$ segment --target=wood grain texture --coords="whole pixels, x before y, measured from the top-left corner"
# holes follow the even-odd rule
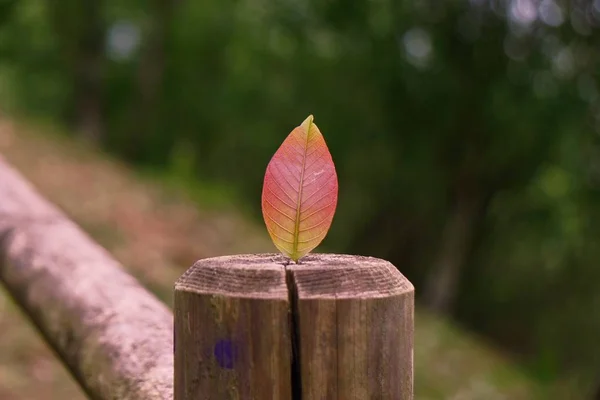
[[[270,257],[266,255],[243,255],[237,256],[212,258],[199,261],[178,280],[175,286],[175,400],[194,400],[198,399],[291,400],[291,346],[288,292],[284,267],[280,263],[280,257]]]
[[[173,398],[173,354],[172,315],[168,308],[148,292],[107,253],[58,210],[38,195],[34,189],[14,170],[0,158],[0,281],[35,325],[91,399],[148,400],[168,400]]]
[[[413,400],[414,287],[390,262],[374,258],[343,255],[323,255],[317,254],[305,256],[302,265],[288,265],[289,280],[294,299],[295,328],[298,341],[302,394],[302,399],[311,400],[323,399],[352,400],[378,399]]]
[[[260,254],[212,258],[199,261],[178,280],[175,287],[175,400],[209,399],[252,399],[355,400],[376,399],[413,400],[413,385],[414,287],[394,266],[383,260],[367,257],[325,254],[313,254],[304,257],[299,265],[288,263],[289,259],[277,254]]]

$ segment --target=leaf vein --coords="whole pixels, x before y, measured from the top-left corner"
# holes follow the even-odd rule
[[[278,200],[286,206],[292,209],[296,208],[295,207],[290,205],[282,199],[268,186],[267,185],[267,190]],[[275,207],[275,205],[271,203],[268,199],[269,198],[265,198],[265,199],[271,206]],[[290,197],[285,191],[283,192],[287,195],[288,199]],[[294,200],[292,199],[290,198],[290,200]]]
[[[269,233],[276,238],[283,242],[288,244],[292,244],[293,246],[293,242],[286,239],[285,239],[277,234],[273,231],[269,229],[268,228]]]
[[[319,186],[324,186],[325,182],[329,181],[334,175],[336,171],[332,171],[328,176],[324,177],[320,177],[316,178],[309,182],[304,185],[304,189],[311,188],[309,187],[313,186],[318,183],[322,185]]]
[[[330,189],[330,190],[326,192],[313,203],[313,205],[319,202],[321,200],[336,191],[335,187],[334,187]],[[305,199],[303,199],[301,206],[304,207],[306,206],[306,202],[312,198],[315,194],[321,193],[323,192],[319,189],[313,192]],[[305,208],[308,208],[312,207],[312,205],[307,207]]]
[[[295,193],[297,190],[285,177],[276,165],[274,168],[277,172],[277,176],[276,174],[273,178],[273,180],[282,191],[294,202],[298,201],[297,200],[293,198],[284,190],[281,184],[278,179],[275,179],[276,177],[281,176],[281,178]]]
[[[318,153],[316,152],[321,152],[321,147],[319,146],[315,146],[309,153],[307,150],[307,158],[311,158],[313,154]],[[321,159],[320,156],[319,159]]]
[[[327,222],[331,222],[330,218],[333,214],[335,211],[336,210],[332,210],[330,213],[316,224],[312,226],[301,229],[300,232],[307,232],[312,230],[322,225]]]
[[[320,162],[324,162],[326,161],[321,158],[317,158],[308,165],[308,166],[304,169],[308,171],[311,168]]]
[[[294,173],[289,168],[287,163],[283,163],[282,162],[283,166],[287,172],[292,178],[293,179],[295,184],[298,185],[301,183],[299,179],[295,177]],[[292,184],[288,182],[289,183],[291,188],[296,192],[297,192],[297,190]],[[278,164],[278,171],[282,176],[284,175],[280,169]]]
[[[272,217],[269,213],[265,213],[265,214],[273,223],[286,232],[293,235],[294,233],[290,231],[289,230],[289,229],[285,227]]]
[[[284,212],[277,207],[273,204],[267,199],[264,200],[276,211],[289,219],[293,222],[295,222],[294,219]]]
[[[300,222],[302,222],[319,212],[335,204],[337,200],[333,200],[325,205],[311,212],[307,215],[302,217],[300,220]]]

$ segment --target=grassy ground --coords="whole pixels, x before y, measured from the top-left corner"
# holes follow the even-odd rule
[[[186,194],[159,180],[141,177],[106,156],[52,133],[39,134],[37,129],[0,118],[0,153],[32,182],[42,194],[59,206],[117,258],[139,279],[170,304],[172,283],[179,274],[196,259],[216,255],[273,250],[264,229],[251,223],[231,208],[210,209],[199,207]],[[534,383],[512,363],[457,328],[419,311],[417,317],[415,362],[416,398],[420,400],[450,399],[457,400],[493,400],[550,399],[547,390]],[[84,398],[78,388],[10,300],[0,290],[0,400],[76,400]]]

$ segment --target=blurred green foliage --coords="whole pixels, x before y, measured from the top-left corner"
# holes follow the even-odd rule
[[[544,380],[569,371],[591,380],[600,367],[600,348],[595,346],[600,329],[600,272],[596,266],[599,259],[600,177],[598,76],[600,8],[595,2],[556,2],[552,0],[318,0],[155,1],[105,0],[92,2],[28,0],[0,0],[0,97],[6,109],[55,119],[72,127],[74,131],[138,166],[170,171],[191,185],[205,181],[229,185],[260,219],[259,198],[265,166],[285,136],[311,112],[325,136],[338,170],[340,185],[339,208],[325,246],[332,251],[373,255],[389,259],[414,282],[422,302],[493,338],[528,361]]]

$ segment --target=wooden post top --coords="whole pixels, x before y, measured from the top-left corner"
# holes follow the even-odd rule
[[[275,253],[245,254],[210,258],[199,260],[178,279],[175,285],[177,291],[192,292],[202,294],[219,294],[240,297],[272,299],[287,299],[289,295],[288,282],[293,279],[296,294],[299,298],[308,299],[378,298],[401,295],[415,291],[413,285],[390,262],[376,258],[363,256],[332,254],[311,254],[302,258],[299,264],[295,264],[281,254]]]
[[[414,287],[392,264],[384,260],[370,257],[332,254],[311,254],[303,257],[297,265],[280,254],[249,254],[204,259],[197,262],[179,278],[175,285],[175,400],[194,400],[198,398],[233,399],[314,400],[318,399],[349,400],[380,399],[413,400]]]

